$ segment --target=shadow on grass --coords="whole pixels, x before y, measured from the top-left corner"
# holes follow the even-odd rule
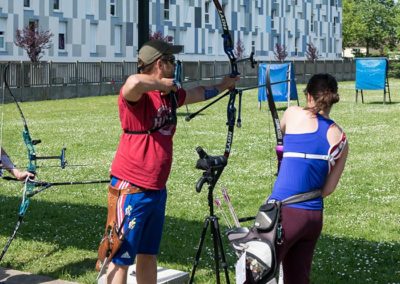
[[[366,102],[364,100],[364,104],[373,105],[396,105],[400,103],[396,101],[395,103],[394,101],[390,102],[386,101],[386,103],[383,103],[383,99],[382,101],[378,101]]]
[[[31,241],[54,244],[51,252],[45,252],[46,257],[59,251],[72,249],[72,254],[75,249],[93,251],[93,257],[85,256],[80,260],[74,262],[68,257],[68,262],[47,273],[55,278],[61,278],[67,273],[73,277],[78,277],[86,273],[94,273],[97,247],[102,234],[106,215],[106,208],[101,206],[80,205],[68,203],[53,203],[33,198],[17,237],[19,246],[12,242],[13,251],[3,264],[23,269],[25,265],[11,258],[15,255],[32,255],[38,248],[36,242],[32,245]],[[328,235],[322,235],[318,243],[313,264],[312,283],[399,283],[400,275],[400,242],[375,242],[344,237],[336,237]],[[190,272],[194,260],[204,222],[204,217],[200,216],[195,220],[188,220],[167,216],[165,222],[164,232],[159,259],[168,268],[176,268]],[[0,233],[2,237],[8,238],[15,226],[17,210],[20,200],[15,197],[0,196],[0,216],[2,223]],[[210,227],[206,235],[206,241],[203,248],[199,268],[213,269],[214,262],[210,232]],[[227,243],[224,233],[227,228],[221,225],[221,232],[230,272],[234,271],[233,266],[236,259],[232,250]],[[43,258],[43,251],[40,255],[24,258],[25,262],[33,261],[37,258]],[[3,242],[0,247],[4,246]]]
[[[336,237],[328,235],[322,235],[318,242],[313,261],[312,278],[313,283],[396,283],[400,283],[400,242],[378,242],[368,241],[364,239],[355,239],[343,237]]]

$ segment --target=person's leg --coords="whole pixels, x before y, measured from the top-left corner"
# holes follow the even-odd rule
[[[315,246],[317,240],[310,240],[308,241],[302,241],[295,244],[288,252],[283,262],[284,272],[284,283],[306,284],[310,283],[310,276],[313,254]]]
[[[157,257],[161,240],[165,215],[165,210],[167,194],[167,190],[159,190],[161,191],[154,192],[152,197],[154,204],[151,214],[148,216],[146,224],[144,226],[142,236],[136,256],[136,278],[139,284],[148,284],[146,283],[155,284],[157,281]]]
[[[284,283],[286,284],[297,283],[295,284],[309,283],[309,279],[314,249],[322,228],[322,211],[307,210],[285,207],[282,212],[282,223],[284,230],[284,247],[280,251],[280,259],[283,263],[283,267]]]
[[[136,259],[136,280],[138,284],[155,284],[157,281],[157,262],[156,255],[137,254]]]
[[[110,262],[108,267],[107,274],[107,284],[126,284],[127,282],[127,277],[128,267],[130,266],[125,266],[117,265],[112,262]]]
[[[122,232],[124,240],[108,266],[107,275],[107,283],[113,284],[116,283],[121,283],[125,284],[127,280],[127,274],[129,266],[133,264],[136,256],[137,250],[141,237],[142,233],[147,217],[151,211],[151,207],[149,211],[146,202],[142,201],[146,199],[145,193],[140,193],[121,196],[117,204],[118,228],[122,223],[123,227]],[[125,217],[125,212],[128,206],[131,206],[130,215]],[[129,223],[133,220],[135,221],[135,225],[131,228],[129,228]]]

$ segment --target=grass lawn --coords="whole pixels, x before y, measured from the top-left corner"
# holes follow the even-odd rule
[[[391,79],[392,104],[383,105],[383,91],[366,91],[364,95],[365,104],[355,102],[354,82],[340,82],[341,101],[333,108],[331,115],[345,130],[349,138],[350,150],[346,169],[335,193],[325,200],[324,228],[315,254],[312,273],[312,283],[400,283],[400,153],[398,145],[400,140],[400,81]],[[51,188],[33,197],[23,224],[2,262],[1,266],[83,283],[94,283],[96,278],[95,265],[98,243],[102,235],[106,214],[106,184]],[[63,146],[67,147],[67,158],[71,166],[63,170],[56,167],[57,161],[42,161],[37,179],[51,181],[105,179],[119,139],[120,131],[115,95],[100,97],[26,103],[21,104],[33,138],[43,140],[37,147],[37,155],[57,155]],[[206,187],[198,194],[194,187],[202,172],[194,168],[198,157],[194,149],[200,145],[211,155],[223,155],[226,138],[226,98],[191,121],[185,123],[186,108],[179,111],[178,128],[174,141],[174,163],[168,186],[169,190],[166,221],[159,260],[159,266],[190,272],[205,218],[209,214]],[[227,187],[236,211],[240,217],[252,216],[271,191],[276,172],[275,137],[270,114],[264,102],[260,112],[257,107],[257,90],[245,92],[243,97],[242,128],[236,128],[229,162],[214,191],[214,197],[221,197],[221,186]],[[26,152],[21,137],[22,123],[14,104],[2,105],[4,115],[2,145],[21,169],[26,165]],[[0,244],[1,250],[16,224],[22,184],[2,180],[0,188]],[[215,283],[211,238],[209,233],[196,274],[196,283]],[[235,256],[224,238],[231,279],[233,281]],[[305,85],[298,85],[300,104],[305,105],[302,91]],[[224,233],[228,228],[221,217],[221,229]],[[190,111],[194,111],[203,105],[189,106]],[[286,105],[279,103],[280,116]],[[225,203],[225,213],[229,212]]]

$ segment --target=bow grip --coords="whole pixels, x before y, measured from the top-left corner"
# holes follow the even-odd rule
[[[277,145],[275,148],[276,153],[278,162],[278,173],[280,168],[280,167],[283,156],[283,154],[284,146],[282,145]]]

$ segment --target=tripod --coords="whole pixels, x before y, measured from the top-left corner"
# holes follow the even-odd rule
[[[196,270],[199,263],[201,253],[206,235],[208,227],[210,226],[213,242],[214,252],[214,256],[216,279],[216,283],[219,284],[220,282],[220,263],[224,271],[227,284],[230,283],[228,271],[228,267],[224,250],[218,221],[218,217],[214,215],[213,191],[216,183],[223,170],[226,163],[216,169],[214,168],[208,168],[198,182],[196,186],[196,191],[200,193],[202,185],[206,182],[209,184],[208,189],[208,197],[209,215],[205,219],[203,228],[198,248],[196,253],[195,260],[193,266],[189,283],[193,283]],[[210,157],[213,159],[221,159],[220,155],[219,157]]]

